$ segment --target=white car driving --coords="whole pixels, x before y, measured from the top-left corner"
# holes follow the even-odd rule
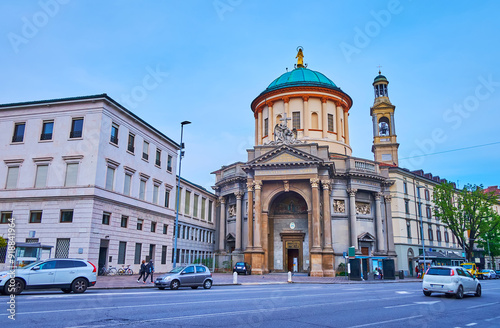
[[[479,298],[481,295],[481,285],[477,278],[473,277],[468,271],[461,267],[441,266],[436,266],[428,269],[424,276],[422,284],[423,292],[425,296],[431,296],[432,293],[444,293],[448,298],[454,295],[458,299],[463,298],[464,294],[473,294]]]
[[[65,293],[82,293],[86,291],[88,286],[94,286],[96,282],[97,272],[96,268],[91,262],[80,259],[46,259],[48,260],[39,261],[32,263],[25,267],[15,269],[15,276],[12,278],[9,271],[0,272],[0,292],[3,294],[19,294],[25,289],[40,289],[59,288]]]

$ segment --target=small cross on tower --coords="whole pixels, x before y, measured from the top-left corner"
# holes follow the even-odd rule
[[[285,124],[283,125],[287,127],[287,121],[291,120],[291,118],[287,118],[287,113],[285,112],[283,116],[284,117],[279,120],[281,121]]]
[[[379,74],[381,74],[381,67],[383,66],[378,65],[380,66],[376,66],[379,68]]]

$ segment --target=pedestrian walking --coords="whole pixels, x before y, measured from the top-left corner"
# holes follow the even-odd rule
[[[146,267],[145,260],[142,260],[142,261],[139,272],[140,275],[137,281],[137,283],[139,283],[142,277],[145,281],[146,273]]]
[[[383,273],[381,268],[380,267],[376,269],[378,270],[380,279],[383,279]]]
[[[152,260],[150,260],[148,264],[146,266],[146,274],[144,278],[143,283],[146,283],[147,278],[151,275],[151,283],[153,283],[153,277],[154,269],[154,265]]]

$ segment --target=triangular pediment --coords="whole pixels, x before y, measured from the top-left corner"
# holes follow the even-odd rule
[[[322,159],[292,147],[285,145],[283,145],[247,163],[247,165],[254,166],[274,166],[283,165],[320,164],[324,163]]]
[[[358,240],[368,242],[373,242],[377,239],[374,236],[367,232],[366,232],[364,233],[363,233],[358,236]]]

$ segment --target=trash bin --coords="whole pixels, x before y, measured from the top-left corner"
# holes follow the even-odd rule
[[[399,272],[399,279],[404,279],[404,272],[405,271],[401,270]]]

